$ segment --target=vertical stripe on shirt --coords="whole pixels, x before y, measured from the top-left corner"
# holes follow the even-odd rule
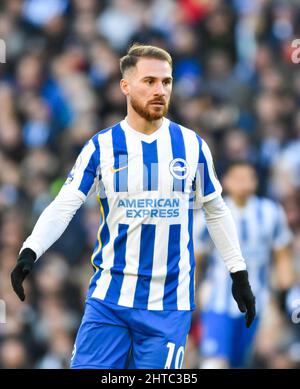
[[[248,239],[248,228],[247,219],[243,216],[242,216],[239,221],[239,223],[240,239],[245,243]]]
[[[169,129],[171,140],[173,159],[186,160],[186,155],[184,141],[182,133],[182,131],[179,125],[173,122],[170,122]],[[173,177],[173,190],[176,191],[184,192],[185,186],[185,179],[179,179],[175,177]],[[178,162],[178,163],[180,167],[180,162]],[[178,171],[178,175],[180,176],[180,174]]]
[[[134,134],[130,131],[124,131],[123,129],[126,140],[128,156],[128,170],[127,168],[128,176],[128,195],[133,196],[137,194],[143,192],[143,152],[141,140]]]
[[[140,254],[139,259],[138,278],[135,293],[134,302],[134,306],[138,306],[141,308],[147,309],[148,304],[148,300],[150,285],[152,271],[154,250],[155,232],[156,226],[151,224],[142,224],[140,245],[139,252]]]
[[[100,221],[100,225],[94,252],[92,256],[91,261],[93,265],[97,270],[92,279],[90,287],[90,291],[93,296],[97,289],[98,282],[101,277],[103,269],[102,265],[103,261],[103,249],[110,241],[110,233],[106,222],[109,211],[108,202],[106,198],[101,199],[98,196],[98,200],[100,205],[100,213],[101,217]]]
[[[151,143],[149,143],[142,141],[143,157],[143,190],[145,191],[158,190],[158,163],[157,144],[156,140]]]
[[[125,259],[126,251],[127,234],[129,225],[120,223],[118,226],[118,234],[114,241],[114,262],[112,271],[113,275],[108,289],[106,295],[106,299],[111,302],[117,304],[118,300],[119,300],[122,283],[124,275],[123,273],[126,263]]]
[[[161,237],[167,237],[169,233],[169,224],[165,223],[159,223],[156,226],[155,234],[156,232],[156,238],[154,243],[153,264],[151,279],[149,290],[148,307],[149,310],[163,310],[163,306],[164,288],[167,271],[168,240],[168,239]]]
[[[165,282],[164,294],[163,305],[164,310],[173,309],[177,309],[177,294],[176,292],[178,284],[179,267],[180,253],[181,225],[179,224],[174,224],[169,227],[168,251],[167,262],[167,274]]]
[[[158,165],[158,189],[161,196],[169,197],[174,194],[173,191],[173,177],[170,172],[170,163],[173,159],[173,155],[170,134],[168,127],[166,131],[162,132],[157,140],[157,151],[159,164]]]
[[[128,189],[128,155],[125,135],[119,123],[113,127],[112,132],[112,140],[114,156],[114,170],[115,168],[114,177],[114,188],[116,192],[126,192]]]
[[[199,144],[199,169],[200,173],[201,183],[202,196],[206,196],[214,192],[215,190],[214,184],[211,178],[211,175],[209,170],[209,166],[210,162],[207,158],[207,153],[205,149],[205,142],[199,137],[197,137]]]
[[[193,217],[194,213],[193,209],[189,209],[189,216],[188,214],[189,219],[188,223],[189,235],[189,240],[188,247],[190,258],[190,273],[189,277],[190,281],[189,296],[190,302],[189,300],[190,309],[194,309],[194,303],[195,283],[195,273],[194,275],[195,267],[194,249],[193,244]]]
[[[190,298],[189,294],[190,280],[190,253],[188,244],[190,239],[189,230],[189,216],[188,209],[184,209],[182,213],[181,222],[180,247],[180,256],[178,264],[179,270],[178,278],[177,297],[177,306],[178,310],[186,310],[190,309]]]
[[[118,303],[119,305],[123,305],[129,307],[133,307],[135,291],[137,282],[137,278],[139,262],[140,257],[138,248],[140,247],[141,230],[141,226],[134,218],[133,221],[129,226],[127,234],[126,249],[125,259],[126,263],[123,273],[124,275],[119,298]]]

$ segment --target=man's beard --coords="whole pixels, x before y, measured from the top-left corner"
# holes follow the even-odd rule
[[[148,102],[146,106],[142,106],[137,100],[132,97],[131,96],[130,103],[131,105],[134,110],[142,117],[148,121],[152,121],[161,119],[164,115],[165,116],[168,111],[168,104],[163,104],[165,105],[161,107],[164,109],[160,109],[155,112],[155,107],[153,107],[153,111],[151,113],[150,108],[151,104],[149,103]],[[163,100],[159,99],[151,101],[151,103],[158,102],[162,102],[166,103]]]

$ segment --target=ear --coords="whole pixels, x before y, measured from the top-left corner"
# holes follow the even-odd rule
[[[127,80],[123,78],[123,79],[120,80],[120,87],[122,92],[126,97],[129,93],[129,84]]]

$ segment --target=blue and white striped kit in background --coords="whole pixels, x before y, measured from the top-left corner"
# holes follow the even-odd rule
[[[272,251],[286,246],[291,242],[292,236],[288,226],[284,212],[281,206],[270,199],[257,197],[253,195],[248,200],[244,207],[237,207],[229,196],[224,199],[234,218],[238,233],[242,253],[247,265],[251,287],[256,298],[256,307],[257,315],[260,316],[264,307],[266,307],[269,291],[269,282],[271,267],[272,255]],[[196,251],[207,253],[210,258],[206,280],[203,284],[205,293],[201,298],[203,310],[218,313],[226,314],[231,317],[238,317],[242,315],[238,309],[237,305],[232,296],[231,291],[232,282],[224,263],[221,259],[209,235],[207,228],[204,223],[204,218],[201,211],[197,211],[195,217],[195,225],[194,242]]]
[[[87,299],[90,303],[95,298],[122,306],[152,310],[194,310],[194,270],[195,266],[192,237],[194,201],[205,202],[218,196],[222,189],[215,175],[210,151],[207,145],[195,132],[164,118],[161,127],[150,136],[136,131],[124,120],[110,128],[100,131],[84,146],[65,184],[71,187],[84,199],[95,191],[100,203],[101,218],[97,239],[91,261],[95,271],[90,283]]]
[[[202,288],[200,289],[202,306],[200,316],[202,327],[202,336],[200,346],[201,357],[212,358],[225,358],[233,368],[244,367],[248,360],[264,308],[266,308],[269,294],[269,280],[271,268],[272,251],[286,246],[291,240],[291,233],[288,227],[284,212],[281,206],[268,199],[252,195],[244,207],[237,207],[229,196],[224,199],[233,216],[238,231],[242,254],[246,261],[250,284],[256,299],[256,317],[250,328],[246,328],[243,314],[239,311],[231,292],[232,282],[224,263],[221,259],[210,237],[201,212],[197,211],[194,219],[195,225],[194,243],[196,251],[208,255],[210,259],[206,278],[202,283]]]

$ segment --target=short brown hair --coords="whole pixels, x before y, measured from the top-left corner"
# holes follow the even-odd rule
[[[167,61],[172,69],[172,58],[170,54],[165,50],[155,46],[147,45],[142,45],[138,43],[134,43],[128,50],[127,54],[120,59],[120,69],[123,76],[125,71],[129,68],[135,66],[140,58],[153,58]]]

